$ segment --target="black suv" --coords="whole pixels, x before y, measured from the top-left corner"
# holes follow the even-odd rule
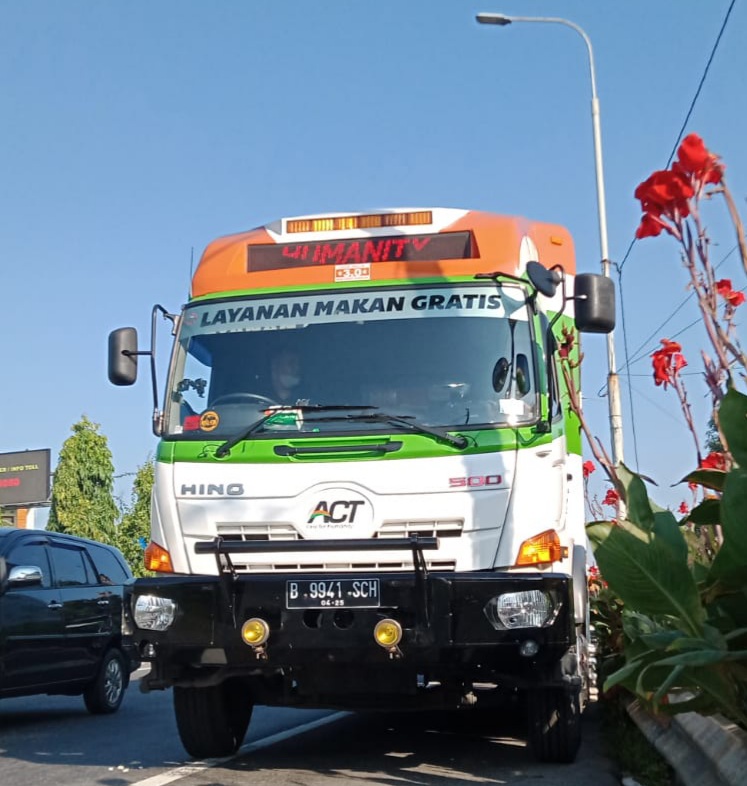
[[[120,551],[108,545],[68,535],[42,531],[0,528],[0,698],[43,693],[50,694],[83,695],[86,707],[92,713],[113,713],[119,708],[131,674],[140,663],[129,639],[130,628],[129,595],[134,578]]]

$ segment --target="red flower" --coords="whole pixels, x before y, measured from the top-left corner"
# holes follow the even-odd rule
[[[695,192],[688,179],[679,172],[670,170],[660,170],[655,172],[635,189],[634,196],[640,200],[643,212],[652,216],[658,217],[663,215],[668,218],[674,220],[688,216],[690,212],[689,201]]]
[[[745,301],[745,295],[741,292],[734,291],[732,288],[732,284],[730,279],[723,279],[716,282],[716,289],[718,294],[726,300],[728,304],[735,308],[740,305]]]
[[[568,329],[567,327],[563,327],[562,333],[563,337],[558,350],[558,353],[561,358],[568,358],[575,342],[575,336],[572,330]]]
[[[681,344],[667,339],[662,339],[660,343],[662,344],[662,348],[652,353],[655,384],[658,386],[663,384],[666,390],[667,384],[674,384],[675,378],[681,369],[688,364],[681,352]]]
[[[642,218],[639,226],[636,231],[635,235],[637,239],[642,239],[646,237],[655,237],[659,235],[664,228],[669,229],[664,223],[654,216],[648,213],[645,213]]]
[[[614,506],[618,505],[619,499],[619,495],[617,491],[611,488],[607,490],[606,495],[602,502],[603,505]]]
[[[679,237],[673,226],[690,214],[690,199],[698,195],[705,184],[719,184],[723,178],[724,168],[717,156],[708,151],[698,134],[690,134],[682,142],[678,151],[678,160],[673,163],[671,169],[655,171],[648,179],[639,184],[634,193],[636,198],[640,200],[643,216],[640,224],[636,231],[636,238],[641,238],[658,236],[663,230]]]
[[[726,460],[724,452],[713,451],[701,461],[700,468],[707,469],[712,469],[726,471]]]
[[[584,478],[588,478],[590,474],[595,471],[595,465],[591,460],[587,460],[587,461],[583,463],[582,469]]]
[[[721,182],[724,172],[724,167],[717,156],[709,151],[705,146],[702,138],[695,133],[691,133],[682,142],[678,151],[678,160],[673,167],[703,184],[717,184]]]
[[[689,508],[687,504],[683,501],[684,502],[681,502],[679,507],[678,510],[681,514],[685,515],[685,514],[689,513]]]

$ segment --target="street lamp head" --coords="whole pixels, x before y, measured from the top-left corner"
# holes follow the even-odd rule
[[[512,23],[512,18],[499,14],[482,12],[476,15],[476,20],[481,24],[491,24],[501,26],[506,26]]]

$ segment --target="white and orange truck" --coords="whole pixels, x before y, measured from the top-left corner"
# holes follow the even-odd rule
[[[509,696],[527,701],[529,742],[540,760],[573,761],[580,741],[580,717],[588,687],[589,611],[580,429],[557,361],[562,331],[604,333],[614,328],[614,289],[609,277],[576,273],[572,237],[560,226],[464,209],[425,208],[290,217],[209,243],[192,278],[190,298],[178,315],[154,306],[152,334],[159,314],[172,318],[175,336],[162,403],[156,385],[155,338],[141,351],[134,328],[118,328],[109,335],[109,379],[118,386],[135,382],[139,355],[150,356],[157,437],[151,539],[144,556],[152,576],[137,581],[132,602],[139,654],[152,668],[142,683],[145,690],[173,689],[176,720],[184,748],[195,757],[224,756],[240,749],[254,705],[352,709],[489,708]],[[272,363],[280,356],[292,356],[280,401]]]

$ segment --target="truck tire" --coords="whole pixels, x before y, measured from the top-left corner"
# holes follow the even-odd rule
[[[116,712],[121,705],[128,682],[128,676],[125,669],[125,662],[122,654],[117,648],[111,648],[105,653],[96,677],[88,686],[83,693],[85,705],[89,712],[93,714],[110,714]]]
[[[195,758],[199,759],[231,756],[241,747],[253,710],[253,704],[248,690],[241,684],[229,680],[218,685],[205,687],[174,687],[174,708],[179,736],[186,751]]]
[[[578,692],[572,692],[559,688],[549,688],[543,690],[529,691],[528,698],[529,745],[536,759],[544,762],[563,763],[570,763],[574,761],[581,741],[581,716]]]

